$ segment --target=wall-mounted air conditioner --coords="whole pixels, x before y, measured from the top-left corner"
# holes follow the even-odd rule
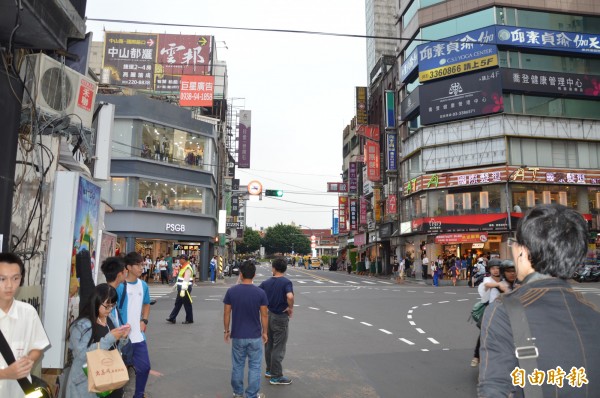
[[[86,129],[91,129],[95,99],[97,90],[97,83],[44,54],[26,55],[20,71],[21,78],[25,81],[26,89],[23,100],[23,107],[30,107],[34,105],[38,111],[55,117],[69,115],[71,125],[80,126]]]

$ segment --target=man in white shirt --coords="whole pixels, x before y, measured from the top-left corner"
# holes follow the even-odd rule
[[[139,279],[142,273],[144,263],[141,255],[135,252],[131,252],[126,255],[124,260],[128,271],[126,282],[122,284],[116,289],[119,296],[119,309],[124,324],[128,323],[132,327],[129,335],[133,348],[133,364],[135,371],[135,393],[132,398],[143,398],[145,388],[151,368],[145,334],[147,326],[150,309],[150,299],[148,286],[143,280]],[[122,308],[120,297],[125,294]]]
[[[30,378],[30,372],[33,366],[41,357],[43,352],[50,344],[36,310],[30,305],[14,298],[23,282],[25,272],[22,260],[17,256],[11,253],[0,253],[0,329],[12,351],[16,361],[9,366],[1,354],[0,356],[0,397],[23,397],[24,393],[17,380],[25,377]]]

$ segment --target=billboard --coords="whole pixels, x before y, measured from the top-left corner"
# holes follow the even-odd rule
[[[207,75],[211,73],[211,48],[213,41],[212,36],[204,35],[159,34],[147,33],[116,32],[106,32],[103,62],[103,67],[110,71],[109,84],[129,86],[134,88],[161,91],[180,91],[181,75]]]
[[[251,110],[239,110],[239,133],[238,156],[238,168],[250,168],[250,164],[251,132]]]
[[[154,72],[158,35],[149,33],[106,32],[103,61],[103,68],[110,70],[109,84],[127,86],[142,89],[153,89],[154,81]]]
[[[401,66],[400,75],[400,81],[405,82],[411,76],[416,69],[418,65],[418,49],[414,49]]]
[[[480,69],[497,66],[498,62],[497,48],[493,43],[495,39],[495,29],[493,25],[485,28],[475,30],[449,37],[441,41],[436,41],[417,46],[418,53],[419,81],[422,82],[447,77]]]
[[[181,76],[180,95],[179,106],[205,107],[213,107],[214,89],[214,76],[192,75],[185,75]]]
[[[553,96],[580,97],[598,98],[600,95],[600,76],[595,76],[557,72],[552,72],[518,69],[502,68],[501,71],[503,89],[509,91],[525,92],[532,93],[549,94]]]
[[[368,123],[367,104],[367,87],[356,87],[356,107],[357,125],[365,125]]]
[[[585,54],[600,54],[600,34],[592,34],[546,30],[519,27],[496,25],[497,44],[500,45],[523,47],[540,50],[560,51],[567,52]]]
[[[427,84],[422,87],[420,94],[420,107],[421,123],[424,125],[444,122],[496,113],[503,111],[503,104],[502,89],[499,69],[479,72]]]
[[[419,102],[419,91],[421,86],[417,86],[401,103],[400,108],[400,114],[401,120],[408,120],[412,118],[416,113],[419,108],[420,103]]]

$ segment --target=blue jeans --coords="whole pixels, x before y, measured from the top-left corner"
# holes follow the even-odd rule
[[[136,375],[134,398],[143,398],[147,381],[149,376],[150,369],[151,369],[146,340],[138,343],[133,343],[133,363]]]
[[[246,359],[248,357],[248,385],[245,392],[247,398],[255,398],[260,391],[261,373],[261,367],[263,348],[262,338],[250,339],[242,339],[232,338],[232,367],[231,384],[234,394],[239,395],[244,395],[244,371]]]
[[[436,270],[433,274],[433,286],[438,286],[438,282],[439,274]]]

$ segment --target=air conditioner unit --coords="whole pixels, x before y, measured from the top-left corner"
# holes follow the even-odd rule
[[[63,116],[69,116],[71,124],[91,130],[95,99],[97,91],[97,84],[92,80],[44,54],[26,55],[20,71],[21,77],[27,89],[24,94],[23,107],[34,106],[39,112],[58,117]]]

